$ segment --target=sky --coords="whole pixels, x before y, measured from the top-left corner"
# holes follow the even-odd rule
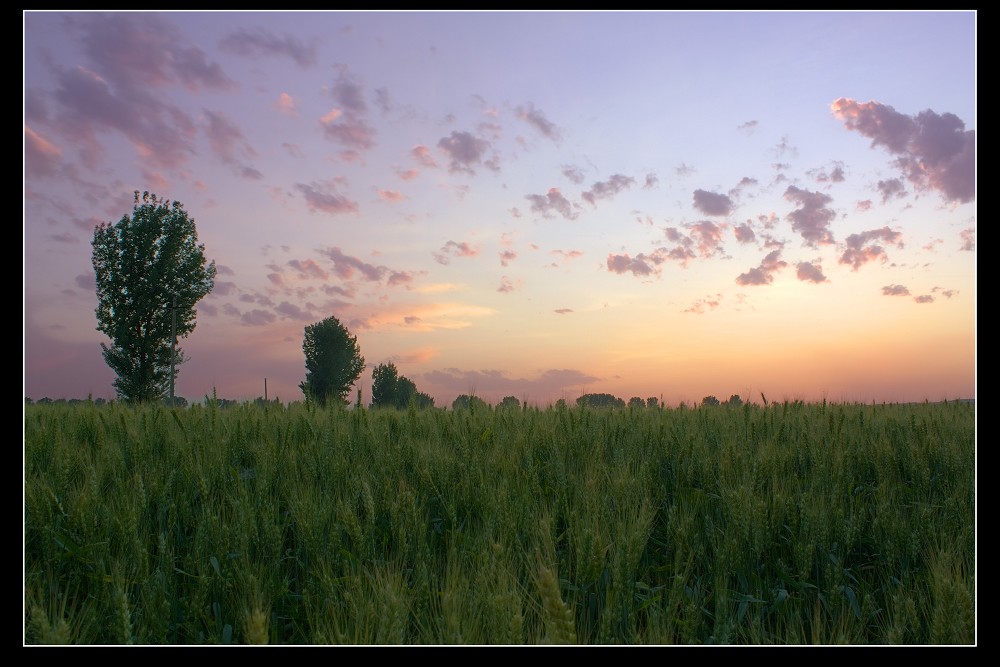
[[[541,408],[588,392],[657,399],[670,406],[738,395],[745,401],[917,402],[976,397],[976,11],[354,12],[150,12],[24,11],[23,16],[23,368],[25,398],[114,398],[113,373],[103,361],[91,253],[94,227],[130,214],[136,189],[183,203],[217,272],[214,290],[197,304],[197,327],[180,345],[188,361],[177,368],[176,394],[195,402],[214,392],[221,398],[302,400],[304,327],[334,315],[356,337],[367,365],[357,385],[367,405],[374,366],[391,362],[442,408],[468,393],[495,405],[508,395]]]

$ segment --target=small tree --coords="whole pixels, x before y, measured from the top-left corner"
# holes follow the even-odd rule
[[[307,373],[304,381],[299,385],[307,399],[316,401],[320,406],[325,406],[328,401],[336,399],[340,404],[347,405],[346,396],[363,371],[365,363],[355,336],[344,327],[336,317],[331,316],[321,321],[305,327],[303,346]]]
[[[627,406],[623,399],[607,393],[589,393],[579,396],[576,401],[578,406],[592,408],[623,408]]]
[[[501,401],[498,407],[506,409],[519,409],[521,406],[520,400],[514,396],[505,396]]]
[[[92,263],[95,274],[98,305],[96,309],[97,329],[111,338],[111,346],[101,343],[104,359],[117,376],[113,384],[120,398],[130,402],[148,402],[162,399],[172,387],[171,382],[177,373],[176,366],[185,360],[181,351],[175,348],[176,339],[188,336],[195,327],[195,304],[212,290],[216,273],[215,262],[206,263],[203,244],[198,243],[195,222],[177,201],[168,204],[153,193],[135,191],[132,214],[123,216],[117,224],[103,223],[95,229],[92,242]]]
[[[627,404],[629,408],[636,409],[642,409],[646,407],[646,403],[645,400],[637,396],[634,396],[629,399],[628,404]]]
[[[395,406],[396,396],[399,378],[397,368],[392,362],[377,365],[372,371],[371,408]]]
[[[372,408],[381,407],[388,407],[405,408],[412,404],[418,408],[433,407],[434,399],[423,392],[418,392],[415,383],[407,377],[398,375],[398,370],[392,362],[388,362],[375,367],[372,374]]]
[[[703,398],[701,402],[701,406],[716,406],[720,405],[720,401],[713,395],[710,395]]]
[[[452,404],[452,410],[470,410],[489,409],[489,405],[480,398],[472,395],[462,394],[455,399]]]
[[[743,402],[741,398],[738,394],[733,394],[726,403],[727,405],[735,407],[740,407]]]

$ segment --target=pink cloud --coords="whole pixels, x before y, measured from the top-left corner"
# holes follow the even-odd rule
[[[262,326],[276,322],[277,316],[272,312],[259,309],[255,309],[242,314],[241,321],[244,325],[251,326]]]
[[[870,262],[878,260],[884,262],[888,259],[884,249],[875,243],[879,241],[895,244],[899,248],[903,248],[902,234],[891,230],[887,227],[882,228],[849,235],[845,241],[846,248],[839,259],[839,263],[850,265],[855,271],[863,265]]]
[[[484,155],[491,145],[485,140],[477,138],[467,132],[461,132],[453,131],[450,136],[440,139],[437,145],[450,158],[449,171],[456,173],[463,173],[474,174],[474,166],[482,163]]]
[[[882,289],[883,295],[890,296],[908,296],[910,293],[909,289],[902,285],[896,284],[885,286]]]
[[[916,188],[923,190],[937,190],[947,202],[967,203],[975,198],[976,139],[974,130],[965,130],[965,123],[952,113],[938,114],[928,109],[913,116],[898,113],[893,107],[872,101],[864,103],[847,98],[839,98],[831,104],[832,113],[850,130],[856,131],[872,140],[871,147],[882,147],[898,157],[893,163]]]
[[[507,249],[499,252],[501,266],[507,267],[511,262],[517,258],[517,252]]]
[[[827,279],[823,273],[820,263],[799,262],[796,267],[796,275],[799,280],[808,282],[817,283],[827,282]]]
[[[608,199],[614,196],[623,190],[627,189],[635,183],[634,179],[620,174],[615,174],[605,181],[595,182],[590,189],[581,194],[582,198],[595,207],[597,199]]]
[[[582,183],[584,179],[584,174],[578,167],[571,165],[564,165],[562,168],[562,174],[568,178],[572,182],[576,184]]]
[[[558,213],[568,220],[576,219],[578,214],[574,211],[574,206],[561,193],[558,188],[549,188],[549,190],[546,195],[535,195],[537,194],[526,195],[526,197],[531,203],[531,210],[540,214],[544,217],[549,218],[553,217],[551,212],[554,211]]]
[[[25,141],[24,148],[25,176],[34,177],[43,177],[55,174],[61,162],[61,153],[60,149],[25,125],[24,126]]]
[[[428,147],[423,145],[416,145],[411,150],[411,155],[416,162],[422,166],[432,168],[437,168],[438,166]]]
[[[734,236],[739,243],[746,244],[753,243],[756,239],[755,234],[749,223],[743,223],[735,226],[733,229]]]
[[[237,162],[237,150],[245,157],[250,157],[256,154],[252,147],[243,140],[243,131],[223,113],[206,110],[205,115],[208,123],[205,131],[208,136],[210,146],[214,153],[226,164]]]
[[[475,247],[466,242],[457,242],[450,240],[438,252],[432,253],[438,263],[445,264],[449,264],[449,256],[452,255],[463,257],[474,257],[478,255],[480,251],[478,247]]]
[[[606,265],[609,272],[621,274],[629,272],[638,277],[642,276],[659,275],[658,265],[664,262],[666,258],[663,249],[659,249],[650,254],[640,253],[632,258],[628,253],[620,254],[608,254]]]
[[[971,228],[960,231],[960,236],[962,240],[962,244],[959,250],[966,251],[974,251],[976,247],[975,237],[976,229]]]
[[[276,105],[277,109],[282,113],[294,117],[298,116],[298,112],[296,107],[297,103],[294,97],[282,91],[279,95]]]
[[[360,273],[365,280],[372,281],[380,281],[388,271],[387,267],[374,266],[359,259],[345,254],[337,246],[319,251],[332,261],[334,266],[334,271],[339,277],[347,279],[352,278],[356,273]]]
[[[800,234],[808,245],[825,244],[833,243],[833,237],[828,227],[836,217],[834,211],[825,207],[833,201],[830,196],[817,192],[810,192],[790,185],[786,190],[784,195],[785,199],[799,205],[798,209],[792,212],[787,216],[792,222],[792,229]]]
[[[240,29],[224,38],[220,43],[220,49],[237,55],[253,57],[260,56],[285,56],[291,59],[303,68],[311,66],[316,63],[316,53],[317,49],[315,40],[310,44],[305,44],[298,38],[289,34],[279,37],[263,29],[252,30]]]
[[[885,204],[891,199],[895,198],[897,199],[905,197],[906,193],[905,187],[903,183],[900,179],[889,179],[885,180],[879,180],[876,187],[882,196],[882,203]]]
[[[406,198],[400,192],[393,190],[387,190],[379,189],[378,194],[379,198],[388,202],[396,203],[404,200]]]
[[[766,285],[773,282],[773,274],[787,266],[787,262],[780,259],[781,250],[774,250],[764,258],[759,266],[739,275],[736,279],[737,284],[745,286],[754,285]]]
[[[733,211],[733,202],[728,196],[698,189],[693,192],[694,208],[705,215],[716,216],[727,216]]]
[[[357,203],[352,201],[332,190],[332,186],[300,184],[296,184],[296,188],[305,196],[307,205],[311,212],[320,211],[332,214],[352,213],[359,211]]]
[[[709,310],[713,310],[721,305],[721,294],[717,294],[713,296],[700,299],[687,308],[682,311],[686,313],[701,314],[705,312],[706,306]]]
[[[702,257],[710,257],[714,255],[723,253],[722,243],[724,230],[726,229],[727,225],[719,225],[707,220],[694,223],[690,226],[692,239],[696,242],[699,253]]]
[[[321,267],[313,259],[299,260],[293,259],[288,261],[288,265],[297,271],[300,277],[307,279],[314,279],[325,280],[329,277],[329,273]]]
[[[529,105],[527,109],[519,107],[515,110],[518,118],[525,121],[545,137],[557,143],[561,140],[559,129],[546,118],[542,112]]]

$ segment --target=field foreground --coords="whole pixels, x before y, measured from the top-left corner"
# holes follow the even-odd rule
[[[190,408],[28,405],[24,415],[24,644],[517,644],[974,644],[976,640],[976,433],[975,404],[871,405],[794,403],[671,409],[324,410],[302,404],[220,408],[212,402]]]

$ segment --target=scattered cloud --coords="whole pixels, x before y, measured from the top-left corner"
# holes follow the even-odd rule
[[[441,247],[440,251],[432,253],[436,261],[441,264],[445,265],[449,264],[451,256],[466,257],[474,257],[478,255],[480,251],[478,247],[475,247],[466,242],[457,242],[449,240],[445,245]]]
[[[515,251],[508,249],[504,249],[499,252],[500,262],[501,266],[507,267],[509,264],[517,258],[517,254]]]
[[[309,185],[300,183],[295,186],[305,197],[308,208],[313,212],[319,211],[335,215],[340,214],[358,212],[358,203],[352,201],[336,192],[335,186],[331,184],[313,184]]]
[[[315,64],[317,47],[315,40],[311,44],[306,44],[293,35],[286,34],[280,37],[262,29],[253,30],[245,29],[240,29],[222,39],[219,46],[221,50],[243,56],[253,57],[260,56],[284,56],[290,58],[301,67],[306,68]]]
[[[705,215],[714,216],[727,216],[733,211],[733,202],[728,196],[707,191],[700,189],[694,191],[693,197],[695,209]]]
[[[529,104],[527,108],[517,107],[516,114],[519,119],[523,120],[533,127],[541,134],[545,137],[557,143],[561,140],[559,129],[553,123],[546,119],[543,113]]]
[[[787,266],[787,262],[780,259],[781,250],[774,250],[764,258],[759,266],[739,275],[736,279],[736,283],[743,286],[758,285],[767,285],[773,283],[773,275],[780,270]]]
[[[966,251],[974,251],[976,248],[976,242],[975,238],[976,230],[971,228],[960,231],[960,235],[962,242],[959,250]]]
[[[417,145],[412,148],[410,152],[411,156],[416,162],[422,166],[430,168],[437,168],[438,165],[428,147],[423,145]]]
[[[756,237],[751,225],[748,220],[746,223],[742,223],[733,227],[734,236],[739,243],[744,244],[754,243],[756,241]]]
[[[604,181],[595,182],[589,190],[585,191],[581,194],[582,198],[595,207],[598,199],[608,199],[614,196],[623,190],[627,189],[635,183],[634,179],[620,174],[615,174],[608,179]]]
[[[450,136],[440,139],[437,145],[449,157],[449,171],[453,173],[465,173],[475,175],[474,167],[482,163],[484,156],[490,147],[490,143],[483,139],[478,138],[467,132],[453,131]]]
[[[39,178],[55,174],[61,163],[61,152],[59,148],[32,130],[28,125],[24,125],[24,168],[26,177]]]
[[[659,274],[658,266],[664,262],[666,258],[661,249],[650,254],[640,253],[633,257],[627,253],[621,254],[609,253],[606,263],[609,272],[620,274],[629,272],[638,277],[642,277]]]
[[[531,194],[525,196],[531,203],[531,210],[542,215],[544,218],[553,218],[552,211],[561,215],[568,220],[574,220],[578,215],[573,204],[561,193],[559,189],[553,187],[544,195]]]
[[[882,290],[883,295],[890,296],[907,296],[911,294],[908,288],[902,285],[896,284],[884,286],[883,285]]]
[[[875,243],[879,241],[894,244],[899,248],[903,248],[902,234],[886,227],[849,235],[845,241],[846,248],[839,259],[839,263],[850,265],[855,272],[865,264],[875,261],[887,262],[887,256],[883,247]]]
[[[802,281],[817,283],[829,282],[823,273],[821,264],[818,262],[799,262],[796,267],[797,278]]]
[[[807,245],[814,247],[818,244],[829,244],[834,242],[829,226],[836,217],[835,212],[826,206],[833,201],[831,197],[823,193],[806,191],[795,186],[789,186],[784,193],[784,198],[800,206],[786,217],[792,221],[792,229],[801,235]]]
[[[241,321],[244,325],[251,326],[262,326],[270,324],[277,320],[277,316],[272,312],[259,309],[255,309],[242,314]]]
[[[387,285],[392,286],[409,283],[412,279],[412,273],[394,271],[384,266],[378,266],[365,262],[359,258],[347,255],[338,247],[334,246],[317,251],[333,263],[333,272],[342,279],[352,279],[358,277],[369,282],[378,282],[388,276]]]
[[[903,182],[899,179],[890,179],[886,180],[879,180],[877,184],[877,189],[881,194],[883,204],[888,203],[890,199],[897,198],[897,199],[905,197],[907,193]]]
[[[571,165],[564,165],[562,168],[562,174],[568,178],[573,184],[579,184],[583,182],[585,177],[582,171],[578,167]]]
[[[881,147],[897,157],[892,164],[898,168],[915,188],[922,190],[937,190],[947,202],[966,203],[975,199],[976,134],[974,130],[965,130],[965,123],[952,113],[938,114],[929,109],[912,116],[897,112],[893,107],[873,101],[859,102],[849,98],[839,98],[830,105],[834,116],[844,122],[845,127],[871,139],[871,148]]]
[[[392,190],[379,189],[377,192],[380,199],[392,203],[397,203],[404,200],[405,196],[398,191]]]
[[[699,299],[690,306],[681,311],[685,313],[702,314],[707,310],[713,310],[721,306],[722,294],[717,294],[715,295]]]
[[[275,104],[277,108],[281,113],[294,117],[298,117],[297,103],[294,97],[284,92],[281,92]]]

